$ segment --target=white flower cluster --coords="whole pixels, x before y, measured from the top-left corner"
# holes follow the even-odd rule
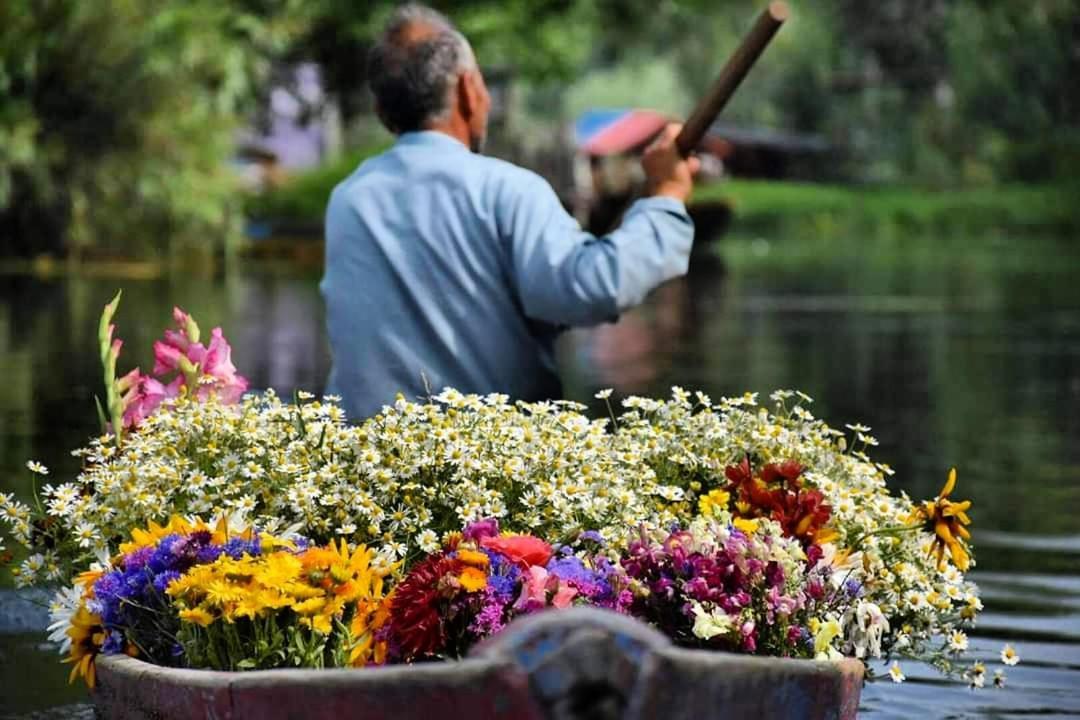
[[[589,420],[570,402],[511,405],[505,396],[466,396],[449,390],[428,406],[401,400],[361,425],[347,425],[341,408],[329,400],[286,404],[272,393],[249,397],[236,406],[182,399],[151,416],[117,448],[109,436],[98,438],[80,452],[85,468],[74,482],[43,488],[41,503],[52,528],[49,544],[31,535],[31,508],[10,496],[0,494],[0,515],[15,540],[35,553],[15,571],[20,585],[70,578],[95,557],[115,551],[118,542],[133,529],[175,514],[207,516],[220,510],[243,515],[267,532],[294,531],[321,542],[337,537],[379,548],[386,561],[437,548],[446,534],[482,517],[499,517],[506,525],[554,539],[588,528],[609,535],[643,521],[670,521],[664,490],[634,456],[611,452],[613,440],[605,421]]]

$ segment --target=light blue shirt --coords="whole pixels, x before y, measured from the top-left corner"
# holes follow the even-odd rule
[[[328,331],[333,360],[327,391],[341,396],[348,416],[357,420],[375,414],[399,392],[413,400],[450,386],[467,393],[501,392],[525,401],[556,397],[560,394],[553,344],[561,328],[606,322],[639,303],[657,284],[686,273],[694,228],[682,202],[664,196],[639,200],[629,209],[620,228],[599,238],[585,232],[564,209],[550,185],[534,172],[473,152],[449,135],[427,131],[403,134],[389,151],[366,161],[333,190],[326,213],[326,269],[320,287],[326,303]]]

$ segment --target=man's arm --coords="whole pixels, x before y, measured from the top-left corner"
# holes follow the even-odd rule
[[[551,187],[537,176],[513,191],[507,231],[512,257],[512,271],[526,316],[558,325],[588,325],[610,320],[622,312],[640,303],[653,288],[686,272],[693,238],[693,224],[683,204],[691,189],[697,160],[685,161],[678,154],[673,142],[679,127],[672,124],[642,158],[652,196],[636,201],[618,229],[600,238],[584,232],[576,221],[565,211]]]

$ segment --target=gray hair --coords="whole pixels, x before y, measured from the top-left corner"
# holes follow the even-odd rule
[[[475,56],[467,40],[446,17],[436,11],[421,5],[407,4],[397,9],[391,16],[382,34],[369,53],[367,74],[382,120],[392,132],[398,133],[419,130],[446,117],[450,109],[450,97],[459,74],[476,68]]]

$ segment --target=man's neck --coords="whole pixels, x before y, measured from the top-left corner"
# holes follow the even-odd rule
[[[467,125],[459,119],[453,118],[447,121],[431,124],[424,129],[426,130],[443,133],[457,140],[467,147],[470,147],[471,139]]]

